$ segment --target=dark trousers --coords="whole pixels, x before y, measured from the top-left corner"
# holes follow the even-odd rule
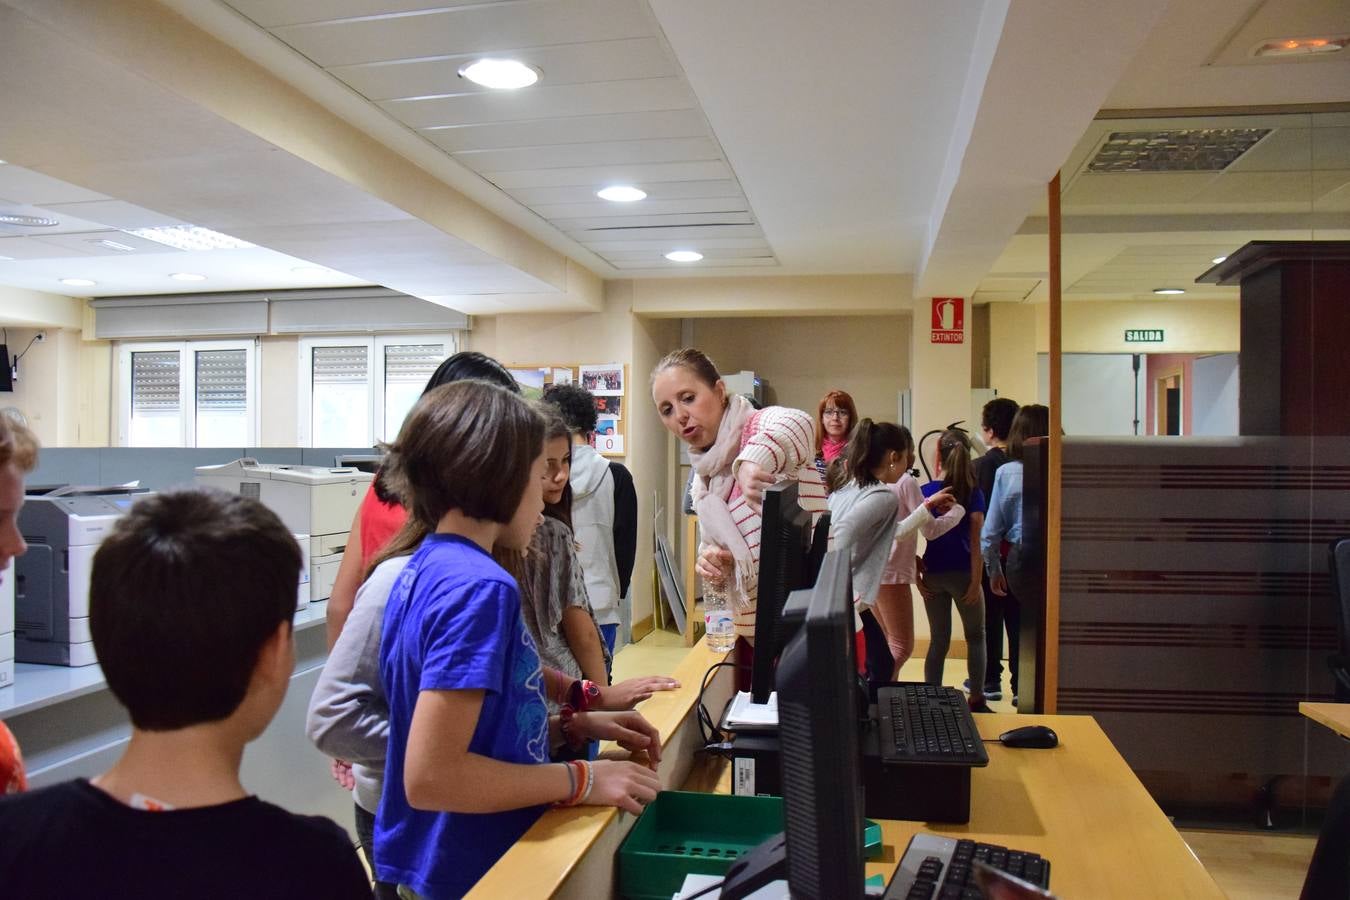
[[[891,682],[895,664],[885,633],[870,609],[861,612],[860,617],[862,621],[866,655],[864,672],[869,687],[873,689],[877,687]]]
[[[373,839],[375,816],[358,805],[354,803],[355,823],[358,838],[363,852],[372,872],[374,872]],[[400,900],[396,885],[375,880],[373,890],[375,900]]]
[[[985,635],[987,654],[986,687],[1000,686],[1004,667],[1002,663],[1003,638],[1006,627],[1008,645],[1008,664],[1012,693],[1017,695],[1019,650],[1020,606],[1016,596],[1010,588],[1006,596],[1001,597],[993,593],[986,573],[983,580],[986,606],[986,628]]]

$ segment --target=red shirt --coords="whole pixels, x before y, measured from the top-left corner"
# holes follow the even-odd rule
[[[372,484],[363,499],[359,511],[361,571],[365,572],[370,562],[398,532],[404,524],[408,516],[406,509],[398,504],[385,503],[378,498]]]

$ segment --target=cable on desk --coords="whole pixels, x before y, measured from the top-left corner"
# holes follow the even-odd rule
[[[704,702],[704,695],[709,684],[710,678],[715,671],[722,667],[728,667],[745,669],[749,667],[732,662],[722,661],[714,664],[706,671],[701,683],[696,709],[704,748],[714,752],[711,745],[718,744],[725,744],[728,740],[728,735],[719,728],[709,712]]]

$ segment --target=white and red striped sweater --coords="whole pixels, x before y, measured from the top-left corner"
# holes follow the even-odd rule
[[[814,464],[814,422],[810,415],[800,410],[782,407],[769,407],[755,412],[747,421],[741,436],[741,450],[731,466],[734,476],[742,463],[750,462],[758,465],[765,471],[799,482],[799,501],[803,509],[818,516],[828,510],[824,482]],[[756,563],[759,559],[762,519],[747,503],[736,485],[728,502],[728,508]],[[737,634],[753,641],[757,590],[757,576],[746,585],[750,600],[748,607],[734,610],[734,620]],[[706,482],[701,485],[706,490]]]

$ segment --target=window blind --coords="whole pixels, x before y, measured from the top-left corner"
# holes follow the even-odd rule
[[[148,351],[132,353],[132,415],[180,411],[180,355],[178,351]]]
[[[434,344],[400,345],[390,345],[385,347],[385,384],[408,384],[425,385],[446,355],[444,346],[438,342]]]
[[[314,385],[331,384],[366,383],[368,375],[368,352],[366,346],[344,346],[340,347],[314,347],[312,351],[312,376]]]
[[[196,401],[198,410],[245,412],[247,397],[247,352],[242,349],[196,351]]]

